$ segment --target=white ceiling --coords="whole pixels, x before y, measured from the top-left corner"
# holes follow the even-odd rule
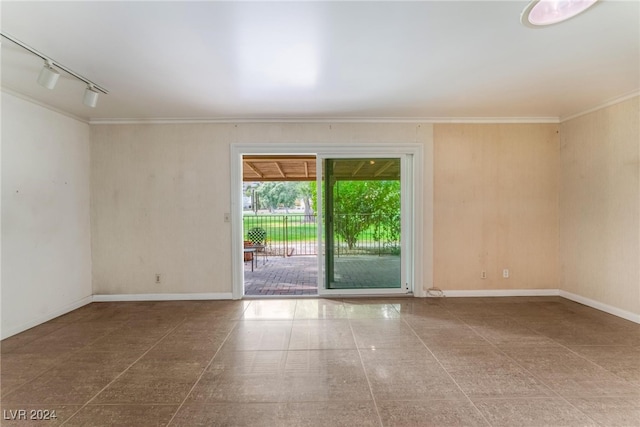
[[[520,24],[519,16],[529,1],[323,2],[1,2],[2,30],[111,91],[109,95],[101,95],[96,109],[81,104],[85,84],[63,74],[54,90],[47,90],[35,82],[43,61],[2,38],[2,87],[94,122],[115,119],[198,119],[213,120],[356,119],[427,119],[440,120],[494,118],[503,119],[555,120],[575,114],[640,91],[640,2],[603,0],[592,9],[567,22],[543,29],[530,29]]]

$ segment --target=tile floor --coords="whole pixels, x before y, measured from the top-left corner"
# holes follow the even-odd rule
[[[415,299],[325,299],[111,303],[94,303],[1,342],[2,426],[53,425],[82,426],[348,426],[640,426],[640,326],[560,298],[535,298]],[[55,411],[57,418],[51,421],[11,420],[18,410]]]

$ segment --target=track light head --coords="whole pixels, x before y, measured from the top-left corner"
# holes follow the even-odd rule
[[[90,108],[95,108],[97,104],[99,93],[100,92],[96,91],[92,85],[87,86],[87,87],[85,91],[83,103],[87,106],[92,107]]]
[[[55,86],[60,75],[60,73],[54,69],[49,61],[46,61],[42,69],[39,74],[37,81],[40,85],[48,89],[53,89]]]

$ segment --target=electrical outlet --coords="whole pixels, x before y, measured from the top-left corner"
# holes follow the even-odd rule
[[[155,282],[156,284],[160,284],[161,282],[161,276],[160,274],[156,274],[155,277]]]
[[[503,272],[503,278],[509,278],[509,276],[510,274],[508,269],[504,269]]]
[[[481,274],[481,279],[486,279],[487,277],[486,271],[482,271]]]

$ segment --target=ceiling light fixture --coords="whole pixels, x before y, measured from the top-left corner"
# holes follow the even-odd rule
[[[53,89],[55,86],[60,75],[60,73],[54,69],[49,61],[45,61],[45,63],[42,69],[39,74],[37,81],[40,85],[48,89]]]
[[[533,28],[538,28],[562,22],[571,18],[583,12],[595,4],[599,0],[533,0],[523,11],[520,17],[521,23],[526,26]]]
[[[54,88],[60,75],[56,68],[85,83],[87,87],[85,91],[83,103],[92,108],[96,106],[99,93],[108,94],[109,92],[104,88],[81,75],[73,71],[20,41],[5,33],[0,33],[0,36],[3,37],[44,60],[45,64],[38,77],[37,82],[44,87],[50,89]]]
[[[84,106],[85,105],[94,108],[96,107],[99,94],[99,92],[94,89],[92,85],[90,85],[86,88],[83,101]]]

